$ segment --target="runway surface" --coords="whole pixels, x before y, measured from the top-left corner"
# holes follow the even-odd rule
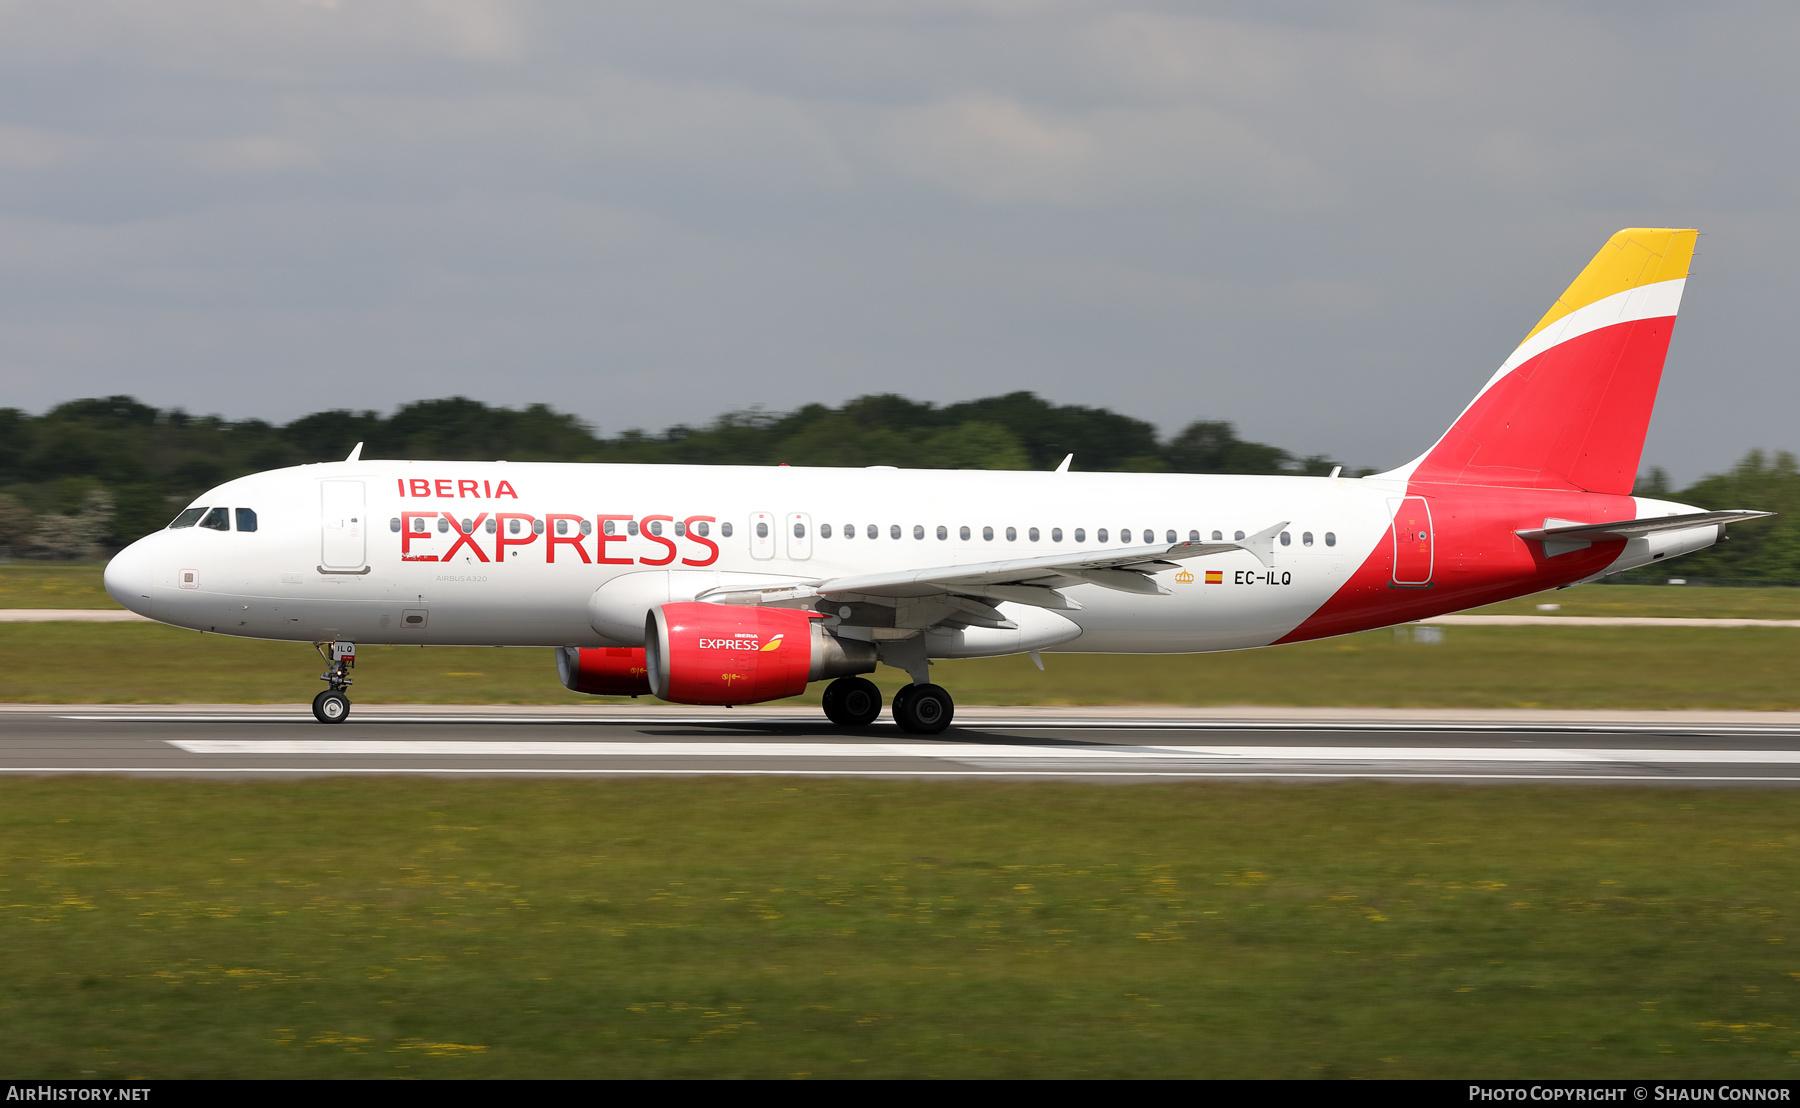
[[[106,773],[218,777],[357,775],[546,776],[743,775],[1049,779],[1121,782],[1188,779],[1321,781],[1351,779],[1787,787],[1800,786],[1800,719],[1791,714],[1653,713],[1609,718],[1601,713],[1480,713],[1437,719],[1426,713],[1319,710],[1159,713],[1152,709],[964,709],[952,731],[931,739],[904,734],[886,720],[856,734],[839,731],[808,710],[718,711],[627,706],[569,709],[359,707],[345,725],[320,726],[303,707],[182,706],[133,708],[62,707],[10,708],[0,714],[0,774]]]

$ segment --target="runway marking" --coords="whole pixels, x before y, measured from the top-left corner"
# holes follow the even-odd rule
[[[1800,765],[1800,751],[1766,750],[1487,748],[1474,747],[1168,746],[1029,746],[990,744],[908,743],[677,742],[489,740],[248,740],[174,739],[163,741],[188,753],[204,755],[513,756],[646,757],[744,759],[844,759],[909,758],[965,762],[1210,761],[1341,763],[1390,762],[1426,763],[1699,764]]]
[[[1335,721],[1204,720],[1198,721],[1116,719],[1048,721],[1024,719],[977,719],[958,725],[958,730],[1004,729],[1024,731],[1123,730],[1331,732],[1386,731],[1435,733],[1478,732],[1531,733],[1625,733],[1711,735],[1767,735],[1800,734],[1792,724],[1692,724],[1625,721],[1549,723],[1489,721]],[[371,715],[353,719],[352,723],[559,725],[650,726],[826,726],[822,718],[806,714],[791,717],[671,716],[601,717],[583,716],[401,716]],[[156,723],[282,723],[319,726],[311,714],[273,715],[110,714],[96,715],[63,714],[55,718],[80,722]]]
[[[917,779],[1003,777],[1036,778],[1139,778],[1460,781],[1581,782],[1652,782],[1662,784],[1718,783],[1761,784],[1800,783],[1800,777],[1695,775],[1691,776],[1602,774],[1362,773],[1357,772],[1145,770],[1102,771],[1009,769],[1005,771],[937,770],[928,773],[908,770],[668,769],[594,768],[590,769],[405,767],[200,767],[171,766],[127,767],[25,767],[0,767],[0,773],[117,774],[150,774],[184,776],[199,774],[297,775],[348,774],[501,776],[739,776],[904,777]]]

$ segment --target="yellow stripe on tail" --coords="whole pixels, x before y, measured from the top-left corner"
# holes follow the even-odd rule
[[[1526,337],[1527,341],[1552,323],[1583,307],[1621,292],[1647,285],[1686,277],[1698,234],[1695,229],[1631,228],[1616,232]]]

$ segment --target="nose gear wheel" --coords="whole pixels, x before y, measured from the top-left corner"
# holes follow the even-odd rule
[[[312,706],[313,713],[319,722],[330,724],[342,723],[347,719],[350,709],[350,701],[341,691],[327,690],[321,692],[314,698]]]

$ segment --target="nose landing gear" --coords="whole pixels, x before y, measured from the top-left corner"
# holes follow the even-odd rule
[[[329,724],[342,723],[348,718],[351,704],[345,691],[354,681],[348,675],[348,670],[354,667],[356,650],[355,643],[343,642],[321,643],[313,644],[326,661],[328,667],[319,679],[328,683],[328,689],[319,693],[314,699],[312,705],[313,713],[319,722]]]

